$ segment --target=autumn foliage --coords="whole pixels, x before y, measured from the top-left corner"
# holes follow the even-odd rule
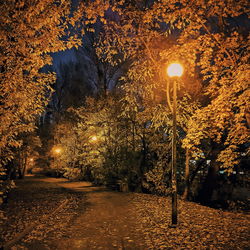
[[[73,120],[61,119],[54,127],[54,140],[63,147],[64,153],[54,158],[47,154],[53,168],[60,169],[69,178],[76,176],[85,177],[87,172],[89,177],[99,183],[121,183],[132,190],[144,190],[164,194],[169,193],[172,128],[172,91],[173,81],[166,76],[166,68],[172,61],[178,61],[184,66],[184,75],[178,82],[178,106],[177,115],[178,137],[178,164],[180,175],[179,180],[189,194],[189,187],[197,176],[198,171],[203,171],[202,187],[199,196],[210,199],[214,189],[218,172],[222,170],[230,174],[236,169],[246,168],[242,160],[245,156],[249,156],[249,109],[250,98],[249,87],[249,38],[247,27],[249,23],[248,10],[248,1],[210,1],[166,0],[154,1],[81,1],[78,6],[71,6],[71,1],[15,1],[2,1],[0,8],[1,37],[0,50],[1,55],[0,116],[1,121],[0,142],[1,167],[3,168],[15,157],[17,149],[23,146],[22,135],[35,130],[35,122],[46,106],[52,91],[51,84],[55,82],[55,73],[47,72],[45,66],[52,63],[51,53],[79,46],[85,32],[95,32],[95,27],[99,26],[99,32],[93,33],[100,39],[95,45],[95,53],[102,64],[113,68],[125,64],[130,66],[116,84],[117,88],[110,94],[106,88],[103,97],[100,93],[94,98],[87,98],[84,106],[70,109]],[[91,142],[91,136],[96,136],[97,140]]]

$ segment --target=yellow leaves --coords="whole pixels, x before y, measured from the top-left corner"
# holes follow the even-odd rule
[[[22,143],[22,141],[11,140],[8,142],[8,146],[11,147],[17,148],[21,147]]]
[[[90,32],[95,32],[95,29],[93,28],[89,28],[91,27],[87,28],[87,31]]]
[[[237,163],[238,165],[240,161],[239,156],[240,158],[240,154],[241,153],[237,152],[237,145],[232,144],[224,150],[221,151],[217,159],[218,162],[222,163],[223,169],[224,167],[226,172],[230,173],[233,171],[233,167],[237,166]]]
[[[33,123],[38,115],[42,112],[47,102],[46,98],[52,89],[49,85],[55,81],[55,75],[39,73],[40,69],[47,64],[52,64],[52,57],[44,54],[58,51],[65,48],[66,41],[60,41],[60,38],[65,35],[65,23],[67,19],[67,15],[70,13],[69,6],[70,1],[62,1],[56,3],[52,0],[45,0],[43,1],[33,1],[27,2],[23,1],[19,1],[15,4],[10,1],[4,1],[4,5],[0,4],[1,31],[4,39],[1,40],[1,48],[0,57],[4,60],[4,64],[0,65],[6,70],[1,74],[1,83],[0,96],[4,97],[1,101],[0,111],[1,115],[0,122],[1,126],[0,149],[5,150],[11,147],[17,147],[21,145],[15,138],[23,132],[30,132],[34,130]],[[72,38],[69,41],[69,46],[73,47],[79,44],[79,40]]]

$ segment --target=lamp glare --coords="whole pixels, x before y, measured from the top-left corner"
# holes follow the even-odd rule
[[[183,72],[183,68],[181,64],[177,63],[173,63],[169,65],[167,69],[167,74],[171,77],[178,77],[182,76]]]

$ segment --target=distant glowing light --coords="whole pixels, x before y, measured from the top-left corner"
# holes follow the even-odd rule
[[[58,147],[55,147],[51,150],[56,154],[60,154],[62,152],[62,148]]]
[[[92,143],[93,142],[97,141],[97,137],[96,136],[92,136],[91,139]]]
[[[57,153],[60,153],[62,151],[60,150],[62,149],[59,148],[55,149],[56,154]]]
[[[169,65],[167,69],[167,72],[168,76],[173,77],[178,76],[176,77],[181,77],[183,73],[184,70],[183,69],[182,65],[178,63],[173,63]]]

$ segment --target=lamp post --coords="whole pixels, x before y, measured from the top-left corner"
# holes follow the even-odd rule
[[[169,77],[174,78],[173,85],[173,108],[172,112],[173,118],[173,129],[172,134],[173,132],[172,139],[172,160],[171,169],[172,195],[172,227],[176,227],[177,225],[177,178],[176,171],[177,173],[176,158],[176,120],[177,100],[177,80],[176,78],[181,77],[183,73],[183,67],[178,63],[173,63],[169,65],[167,69],[167,73]]]
[[[59,175],[59,167],[58,160],[56,160],[56,157],[61,155],[62,151],[62,148],[59,146],[54,146],[52,149],[52,156],[53,154],[54,161],[56,164],[56,174]]]

